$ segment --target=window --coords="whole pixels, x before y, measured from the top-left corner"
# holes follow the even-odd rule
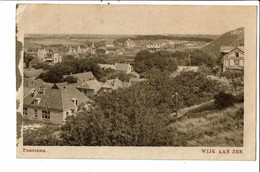
[[[23,115],[27,115],[27,108],[23,108]]]
[[[235,57],[239,57],[239,52],[235,52]]]
[[[239,60],[239,64],[240,66],[244,66],[244,60]]]
[[[235,65],[238,66],[239,66],[239,60],[235,60]]]
[[[234,66],[234,59],[230,59],[230,66]]]
[[[42,119],[50,119],[50,111],[44,110],[42,110]]]
[[[34,109],[34,115],[36,119],[37,117],[37,109]]]
[[[229,60],[224,60],[226,61],[225,66],[229,66]]]

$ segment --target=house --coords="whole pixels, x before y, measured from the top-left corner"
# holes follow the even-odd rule
[[[53,85],[53,83],[47,83],[45,82],[41,79],[36,79],[24,78],[23,91],[23,97],[25,97],[29,94],[33,93],[35,91],[41,90],[39,89],[43,86],[47,89],[52,87]]]
[[[102,69],[111,69],[116,70],[116,69],[115,65],[111,64],[98,64],[98,66]]]
[[[152,53],[160,50],[161,49],[161,45],[160,44],[150,43],[146,45],[146,49],[151,52],[152,52]]]
[[[32,68],[36,65],[42,62],[42,60],[38,57],[34,57],[29,63],[28,67],[31,68]]]
[[[86,96],[91,97],[95,96],[101,88],[102,87],[102,83],[98,82],[100,81],[94,80],[88,80],[90,81],[85,81],[85,82],[75,87],[79,90],[79,91],[85,94]]]
[[[47,89],[41,86],[41,89],[32,93],[28,95],[24,98],[23,111],[23,116],[27,118],[48,122],[56,124],[62,124],[66,119],[66,117],[74,114],[78,111],[78,107],[85,104],[91,100],[82,93],[75,88],[71,87],[64,83],[60,84],[54,84],[53,88]]]
[[[132,41],[132,40],[128,38],[125,42],[126,43],[124,43],[126,47],[131,48],[133,48],[135,45],[134,41]]]
[[[225,55],[235,48],[234,46],[221,46],[220,49],[220,51],[219,51],[223,57]]]
[[[53,57],[54,61],[53,59],[54,64],[57,63],[62,62],[62,56],[58,53],[54,53],[54,59]]]
[[[47,54],[47,50],[45,48],[43,49],[38,49],[38,50],[37,54],[39,59],[42,60],[44,60],[46,58]]]
[[[72,76],[78,79],[78,82],[82,83],[86,81],[92,80],[96,79],[95,78],[92,72],[90,70],[89,72],[77,73],[76,74],[64,75],[62,76],[65,78],[69,76]]]
[[[127,74],[130,74],[132,71],[132,66],[128,63],[115,63],[115,65],[111,64],[98,64],[98,66],[102,69],[111,69],[124,72]]]
[[[223,59],[223,72],[227,70],[244,70],[244,47],[242,46],[240,47],[235,47],[229,51],[230,52],[224,54]]]
[[[125,74],[130,74],[132,71],[132,66],[128,63],[115,63],[115,67],[117,71],[121,71],[127,73]]]
[[[122,81],[117,78],[113,79],[111,79],[106,81],[102,86],[98,93],[99,94],[106,93],[110,93],[114,90],[116,90],[120,88],[124,88],[123,87]]]
[[[105,43],[106,48],[107,47],[111,47],[109,48],[114,47],[115,47],[115,46],[112,40],[107,40]]]
[[[29,68],[28,69],[24,69],[24,78],[36,79],[42,72],[43,74],[43,69],[39,69]]]

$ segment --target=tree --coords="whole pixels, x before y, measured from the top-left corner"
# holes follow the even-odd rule
[[[233,105],[236,101],[235,97],[231,94],[226,93],[222,92],[220,92],[214,96],[214,98],[215,106],[220,109],[222,109]]]
[[[77,83],[78,79],[72,76],[68,76],[64,78],[63,81],[63,82],[72,83]]]
[[[35,57],[33,55],[26,53],[24,53],[24,64],[25,62],[26,66],[29,66],[29,62]]]

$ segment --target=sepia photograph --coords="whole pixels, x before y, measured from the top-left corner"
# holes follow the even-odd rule
[[[16,8],[16,74],[17,108],[17,157],[72,158],[168,159],[214,159],[251,160],[255,159],[256,77],[256,6],[239,6],[131,5],[41,4],[18,4]],[[145,151],[142,153],[134,155],[136,151]],[[107,155],[113,149],[112,153]]]

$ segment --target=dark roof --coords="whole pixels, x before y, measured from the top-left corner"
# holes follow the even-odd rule
[[[24,73],[25,77],[31,78],[34,77],[38,77],[43,71],[43,69],[38,69],[31,68],[27,69],[24,69]]]
[[[67,75],[62,76],[65,77],[63,78],[70,76],[72,76],[76,78],[80,81],[84,81],[85,80],[86,81],[91,80],[95,78],[92,72],[90,71],[88,72],[79,73]]]
[[[76,88],[66,85],[62,86],[62,84],[59,85],[55,84],[53,88],[47,89],[46,89],[44,94],[39,93],[34,97],[30,94],[24,98],[24,106],[27,107],[55,110],[59,111],[63,111],[67,109],[74,108],[76,107],[76,105],[72,103],[72,99],[77,99],[79,105],[86,102],[90,101],[90,99],[78,90]],[[33,102],[35,98],[39,98],[40,100],[39,104],[35,105],[34,106]]]

